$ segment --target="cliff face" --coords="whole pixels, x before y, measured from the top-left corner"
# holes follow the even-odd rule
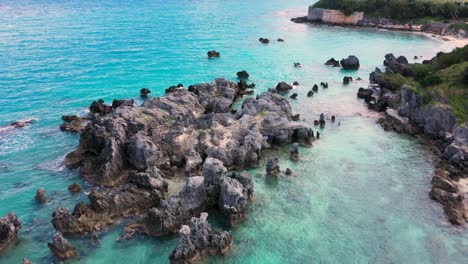
[[[336,10],[317,8],[310,6],[308,12],[307,20],[311,21],[315,21],[334,24],[343,24],[356,25],[364,19],[364,12],[356,12],[349,16],[345,15],[342,11]]]

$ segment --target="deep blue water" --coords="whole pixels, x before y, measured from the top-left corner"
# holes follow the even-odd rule
[[[421,55],[427,58],[439,51],[449,49],[446,44],[421,36],[400,33],[312,26],[292,23],[289,18],[305,14],[309,1],[212,0],[150,1],[50,1],[0,0],[0,127],[17,120],[35,119],[35,123],[25,128],[0,133],[0,217],[14,210],[24,222],[20,241],[0,256],[0,263],[19,263],[24,256],[37,263],[49,263],[54,261],[46,245],[54,233],[50,220],[53,209],[60,205],[70,208],[79,200],[87,198],[84,194],[71,196],[66,188],[71,183],[78,182],[90,190],[74,171],[69,171],[62,166],[63,156],[77,145],[80,136],[61,132],[58,128],[63,114],[85,114],[90,103],[95,99],[133,98],[138,101],[139,88],[149,87],[153,96],[162,95],[167,87],[178,83],[191,84],[209,81],[217,77],[235,78],[236,71],[246,69],[257,86],[257,92],[265,91],[280,81],[300,81],[299,100],[292,102],[294,110],[311,123],[321,112],[337,115],[342,126],[330,126],[322,131],[322,139],[314,147],[302,150],[303,161],[291,164],[287,158],[287,149],[268,154],[283,157],[282,166],[295,170],[295,176],[274,181],[264,176],[262,167],[251,170],[255,180],[255,197],[245,223],[234,229],[235,246],[229,256],[209,258],[208,263],[465,263],[468,256],[468,240],[464,231],[448,224],[439,205],[429,200],[427,193],[433,167],[422,148],[410,138],[383,131],[375,122],[376,118],[355,96],[357,88],[367,85],[367,76],[374,67],[381,65],[384,54],[391,52],[408,56]],[[88,238],[71,240],[81,254],[71,263],[167,263],[169,254],[177,241],[177,237],[161,239],[144,238],[121,242],[114,240],[123,231],[120,224],[101,233],[101,248],[91,248]],[[357,55],[361,61],[361,70],[352,73],[326,67],[322,64],[331,57],[339,59],[351,54]],[[308,99],[305,95],[312,85],[321,81],[329,82],[330,87]],[[45,188],[51,201],[42,206],[35,203],[34,194],[38,188]],[[361,76],[364,80],[345,87],[340,84],[344,75]],[[206,50],[218,49],[223,55],[214,61],[206,59]],[[258,37],[269,37],[272,43],[266,46],[258,43]],[[301,62],[303,69],[295,69],[292,62]],[[276,43],[277,38],[285,38],[285,43]]]

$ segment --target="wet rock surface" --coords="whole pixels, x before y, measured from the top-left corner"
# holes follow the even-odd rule
[[[351,70],[355,70],[359,69],[360,65],[359,59],[355,56],[353,55],[348,56],[348,58],[344,59],[343,58],[340,62],[340,66],[341,65],[343,69]]]
[[[11,212],[1,218],[0,219],[0,253],[4,250],[12,243],[18,239],[18,234],[22,227],[22,221],[13,213]]]
[[[48,243],[48,246],[51,251],[58,259],[63,260],[70,258],[77,255],[77,252],[75,248],[70,244],[68,240],[66,240],[60,232],[57,232],[54,236],[53,241],[52,243]]]
[[[124,217],[137,217],[134,221],[126,225],[121,239],[129,239],[136,234],[163,236],[178,233],[182,226],[190,223],[191,219],[210,209],[218,210],[225,218],[227,224],[236,225],[244,219],[246,209],[253,196],[253,183],[251,175],[241,171],[245,168],[258,166],[263,150],[288,143],[295,143],[310,146],[315,139],[313,130],[301,123],[298,115],[294,115],[287,99],[277,93],[277,89],[244,99],[239,109],[233,109],[233,104],[251,90],[255,84],[248,84],[242,78],[238,84],[221,78],[209,83],[191,85],[186,89],[182,86],[175,88],[164,96],[146,99],[141,106],[121,105],[109,108],[102,102],[97,104],[89,123],[81,133],[80,142],[76,150],[66,156],[65,163],[69,168],[78,168],[82,177],[95,186],[88,196],[89,203],[78,203],[71,212],[64,208],[57,208],[52,215],[52,223],[55,229],[66,235],[75,235],[99,231]],[[190,253],[174,253],[173,262],[212,252],[213,246],[205,245],[209,250],[198,248]],[[181,189],[170,194],[166,179],[175,177],[186,181]],[[291,85],[281,82],[279,90],[285,91],[292,89]],[[248,77],[242,73],[240,78]],[[74,191],[77,186],[70,186]]]
[[[226,231],[220,232],[213,231],[207,220],[208,214],[206,213],[201,213],[199,218],[193,217],[190,221],[189,225],[183,225],[179,231],[179,243],[171,254],[170,259],[171,263],[196,263],[205,256],[214,255],[226,255],[232,244],[232,237],[231,233]]]

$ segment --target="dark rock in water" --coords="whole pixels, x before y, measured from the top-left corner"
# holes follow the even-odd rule
[[[180,88],[176,86],[171,86],[167,88],[166,87],[165,92],[166,94],[171,93],[173,93],[182,88]]]
[[[270,42],[268,38],[259,38],[259,42],[263,44],[268,44]]]
[[[326,123],[326,122],[327,121],[323,120],[318,121],[320,122],[320,128],[324,128]]]
[[[23,264],[34,264],[32,262],[25,258],[23,258],[22,263]]]
[[[356,78],[357,81],[361,81],[363,79],[359,77]]]
[[[94,101],[90,106],[89,109],[91,113],[96,113],[101,115],[105,115],[111,112],[112,111],[112,107],[104,104],[104,100],[100,99],[98,101]]]
[[[268,160],[266,164],[266,171],[268,175],[279,176],[281,172],[280,173],[279,159],[276,157],[268,159]]]
[[[363,99],[372,98],[373,92],[373,90],[371,89],[367,89],[360,87],[362,88],[359,88],[357,95],[357,97]]]
[[[299,68],[303,67],[302,66],[299,62],[295,62],[297,63],[294,63],[294,67]]]
[[[333,58],[329,59],[325,64],[325,65],[330,66],[336,67],[340,67],[340,62],[336,60]]]
[[[305,16],[301,17],[291,18],[291,21],[297,23],[307,23],[308,21],[307,16]]]
[[[295,114],[297,115],[293,115],[291,119],[293,120],[291,121],[299,121],[300,119],[300,114]]]
[[[321,88],[328,88],[328,83],[322,82],[319,84],[323,87]]]
[[[297,93],[293,93],[290,97],[292,99],[296,99],[298,95]]]
[[[142,88],[140,91],[140,96],[143,98],[147,98],[151,92],[148,88]]]
[[[320,123],[319,120],[314,120],[314,126],[319,126]]]
[[[225,217],[227,222],[232,226],[237,224],[244,219],[245,215],[245,210],[247,206],[253,195],[253,183],[252,178],[250,174],[246,172],[240,173],[229,173],[221,178],[220,187],[220,192],[218,206],[221,211]]]
[[[232,244],[232,237],[231,233],[226,231],[220,232],[213,231],[207,220],[208,214],[206,213],[201,213],[199,218],[192,217],[189,225],[182,225],[179,231],[180,238],[179,243],[170,256],[171,263],[194,263],[200,261],[203,257],[213,255],[226,255]]]
[[[335,122],[335,117],[336,116],[332,115],[331,120],[331,122]]]
[[[134,105],[134,101],[133,99],[129,100],[122,100],[114,99],[112,103],[112,108],[114,109],[120,107],[133,107]]]
[[[291,160],[295,161],[299,161],[299,145],[298,143],[294,143],[291,148],[290,155]]]
[[[320,133],[318,130],[316,133],[316,138],[317,140],[320,139]]]
[[[99,247],[100,245],[99,237],[98,236],[96,232],[93,232],[91,235],[91,243],[93,247]]]
[[[345,76],[343,79],[343,84],[347,85],[348,84],[352,81],[353,81],[353,78],[348,76]]]
[[[289,92],[289,90],[293,89],[293,87],[287,83],[285,82],[281,82],[276,86],[276,90],[280,93],[285,93]]]
[[[278,38],[277,41],[280,42],[284,42],[284,39],[280,38]]]
[[[295,81],[293,83],[294,86],[299,86],[300,85],[299,82]]]
[[[52,243],[48,243],[48,246],[50,250],[58,259],[63,260],[70,258],[77,255],[77,252],[75,248],[63,237],[62,233],[58,232],[54,235],[53,241]]]
[[[340,63],[343,68],[343,69],[347,69],[354,70],[359,69],[360,65],[359,59],[355,56],[351,55],[347,57],[349,58],[343,59],[340,62]]]
[[[47,202],[47,197],[44,189],[38,189],[35,196],[36,201],[37,201],[42,204],[43,204]]]
[[[430,191],[429,196],[434,200],[444,205],[445,212],[447,215],[449,220],[452,224],[459,225],[463,224],[465,221],[464,213],[465,215],[465,206],[463,200],[464,199],[462,194],[454,193],[443,190],[437,186],[433,186],[432,190]]]
[[[289,168],[287,168],[285,172],[285,175],[289,176],[293,174],[292,170]]]
[[[240,79],[248,79],[249,77],[249,75],[247,71],[243,70],[238,72],[237,73],[237,77]]]
[[[25,121],[15,121],[11,123],[10,122],[10,126],[14,127],[15,128],[20,128],[24,127],[33,123],[33,120],[27,120]]]
[[[185,86],[181,83],[180,83],[178,84],[177,85],[178,88],[182,88]]]
[[[313,92],[318,92],[319,87],[317,86],[319,85],[315,84],[314,85],[312,89]]]
[[[307,94],[307,97],[312,97],[314,93],[313,91],[309,91]]]
[[[79,184],[75,183],[71,184],[69,187],[68,185],[68,190],[72,193],[77,193],[81,191],[81,186]]]
[[[397,74],[398,73],[404,76],[411,76],[413,75],[412,71],[408,66],[408,61],[405,56],[400,56],[397,58],[392,54],[391,53],[385,55],[385,59],[383,63],[387,68],[387,71],[393,73]]]
[[[212,50],[207,52],[208,58],[216,58],[220,57],[220,52],[216,51],[217,50]]]
[[[417,60],[418,58],[418,56],[414,56],[414,58],[412,59]]]
[[[85,125],[89,119],[90,118],[87,118],[79,117],[75,115],[64,115],[63,117],[62,115],[62,120],[66,123],[64,123],[60,125],[60,129],[63,131],[72,132],[80,132],[85,129]]]
[[[323,113],[321,113],[319,117],[321,118],[318,120],[323,121],[325,120],[325,117]]]
[[[1,252],[6,249],[9,245],[18,239],[18,233],[22,227],[22,221],[13,213],[11,212],[1,218],[0,219],[0,252]]]

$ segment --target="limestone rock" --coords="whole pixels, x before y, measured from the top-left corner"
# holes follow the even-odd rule
[[[9,245],[18,239],[18,233],[22,227],[22,221],[13,213],[11,212],[1,218],[0,219],[0,252],[1,252],[6,249]]]

